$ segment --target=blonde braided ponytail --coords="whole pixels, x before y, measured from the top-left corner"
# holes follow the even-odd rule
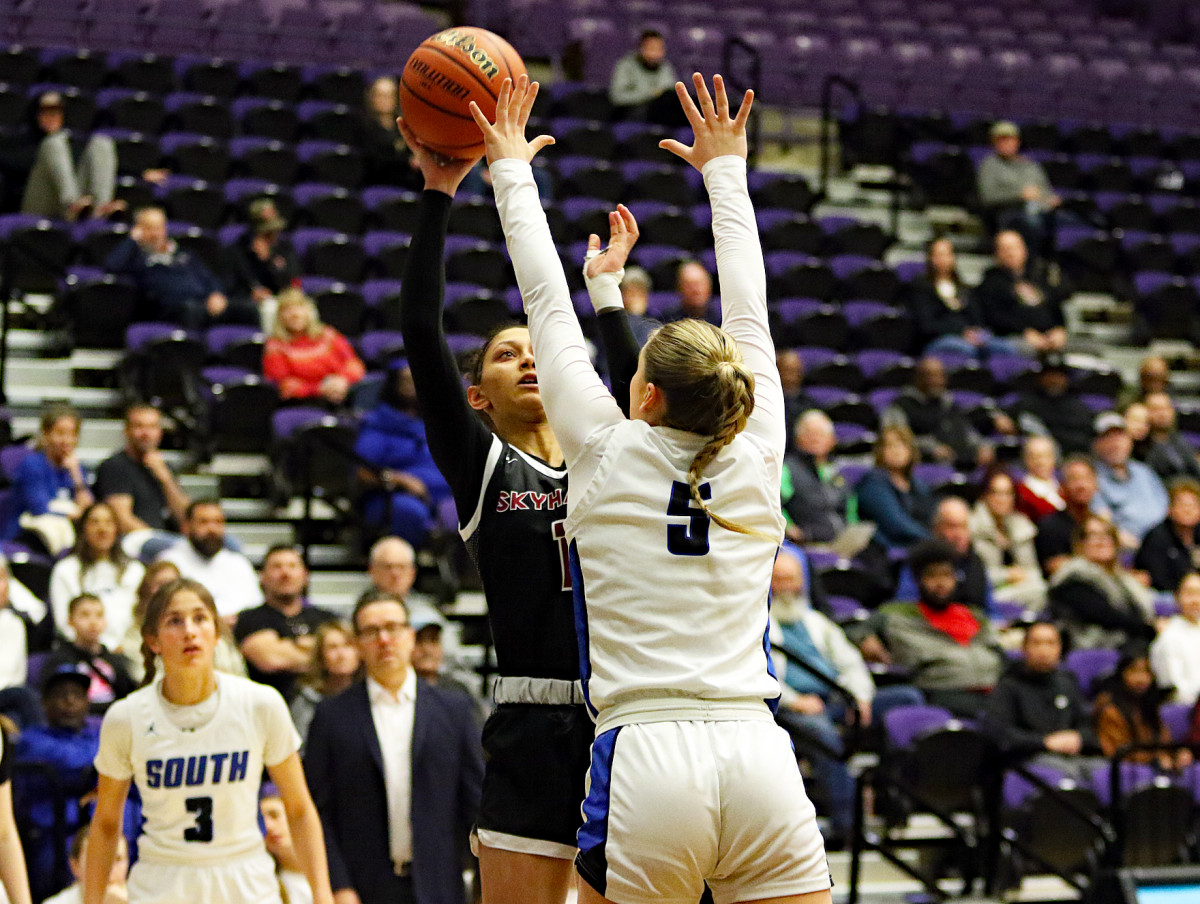
[[[688,481],[691,498],[716,524],[731,531],[774,541],[772,537],[725,518],[712,511],[699,491],[703,473],[725,446],[729,445],[744,428],[754,408],[754,376],[744,363],[741,353],[732,337],[717,327],[699,320],[683,320],[668,324],[654,333],[644,350],[646,379],[661,389],[667,401],[666,425],[710,437],[695,456],[688,469]]]

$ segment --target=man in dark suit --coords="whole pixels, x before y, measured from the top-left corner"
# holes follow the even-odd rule
[[[415,636],[401,597],[384,591],[368,591],[355,608],[353,623],[367,679],[317,707],[309,732],[304,762],[306,775],[324,826],[331,880],[337,904],[464,904],[462,858],[466,840],[478,809],[483,771],[480,731],[470,698],[456,691],[439,688],[418,679],[410,664]]]

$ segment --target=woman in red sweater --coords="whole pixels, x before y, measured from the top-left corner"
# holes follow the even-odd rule
[[[265,378],[277,384],[283,400],[302,399],[324,400],[334,405],[342,405],[350,388],[364,376],[365,367],[345,337],[332,327],[322,324],[313,302],[300,289],[287,289],[279,294],[275,324],[264,351],[263,371]]]

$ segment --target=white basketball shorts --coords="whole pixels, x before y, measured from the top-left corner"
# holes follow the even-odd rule
[[[592,888],[617,904],[652,902],[696,904],[707,880],[716,904],[828,890],[831,880],[814,808],[807,797],[788,735],[770,720],[671,721],[628,724],[602,733],[595,739],[579,839],[578,872]]]
[[[192,865],[140,860],[133,866],[128,879],[129,901],[139,904],[261,904],[282,904],[279,882],[276,875],[274,861],[265,851],[258,854],[202,865]]]

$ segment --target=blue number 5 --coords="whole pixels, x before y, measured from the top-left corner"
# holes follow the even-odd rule
[[[687,483],[676,481],[672,484],[671,496],[666,514],[673,517],[685,517],[689,519],[687,524],[673,524],[667,526],[667,544],[669,552],[674,555],[685,556],[703,556],[709,552],[709,532],[710,520],[704,510],[695,505]],[[699,485],[699,495],[706,501],[711,498],[711,488],[707,482]]]

